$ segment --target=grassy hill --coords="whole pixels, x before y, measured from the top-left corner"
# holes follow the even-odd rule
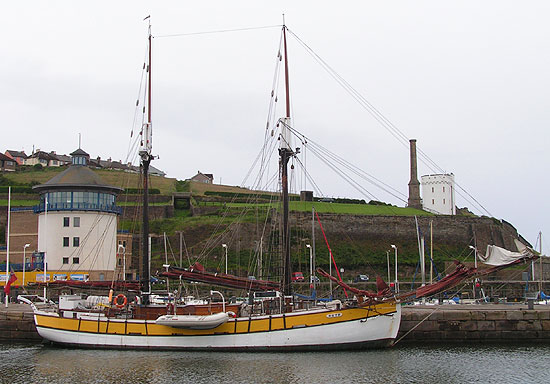
[[[30,167],[22,171],[14,172],[4,175],[4,177],[15,184],[22,185],[40,184],[44,183],[68,167],[52,167],[37,169]],[[139,174],[113,170],[101,170],[90,168],[100,176],[105,183],[123,188],[138,188],[140,184],[140,178]],[[150,187],[159,189],[161,194],[170,194],[176,191],[176,179],[157,176],[151,176]]]

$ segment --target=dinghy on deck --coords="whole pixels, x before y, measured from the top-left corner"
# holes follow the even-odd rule
[[[221,312],[215,314],[202,316],[192,315],[164,315],[159,317],[155,322],[157,324],[178,328],[191,329],[212,329],[227,322],[229,318],[229,313]]]

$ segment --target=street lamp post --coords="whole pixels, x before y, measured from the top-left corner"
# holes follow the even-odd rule
[[[388,280],[388,284],[391,281],[390,270],[389,251],[390,252],[389,250],[386,251],[387,255],[387,266]]]
[[[122,248],[123,258],[123,281],[127,280],[126,279],[126,262],[125,251],[125,247],[121,244],[120,243],[118,247],[119,253],[120,254],[121,247]]]
[[[477,268],[477,248],[473,246],[470,245],[469,248],[473,250],[474,250],[474,268],[478,269]]]
[[[399,293],[398,276],[398,250],[396,246],[392,244],[391,246],[395,251],[395,292],[398,293]]]
[[[310,279],[310,286],[311,284],[314,290],[315,288],[315,281],[313,277],[313,257],[312,248],[310,244],[306,244],[306,247],[309,248],[310,258],[310,275],[309,273]]]
[[[468,247],[474,251],[474,268],[477,269],[477,248],[474,246],[469,245],[471,246]],[[476,285],[478,280],[479,279],[475,278],[473,284],[473,298],[476,299]]]
[[[23,248],[23,280],[22,285],[24,288],[25,284],[25,276],[26,258],[26,249],[31,245],[29,244],[25,244]]]
[[[228,274],[228,257],[227,244],[222,244],[222,246],[225,250],[225,274]]]

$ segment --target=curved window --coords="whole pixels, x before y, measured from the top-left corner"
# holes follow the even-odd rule
[[[75,165],[85,165],[87,164],[86,157],[84,156],[74,156],[72,159],[72,164]]]
[[[115,194],[100,192],[78,191],[61,191],[57,192],[53,192],[43,193],[40,197],[42,207],[46,202],[46,197],[48,204],[48,210],[93,210],[110,211],[115,208],[116,198]]]

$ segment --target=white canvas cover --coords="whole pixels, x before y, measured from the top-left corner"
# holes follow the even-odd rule
[[[530,250],[530,249],[524,246],[523,247],[520,252],[513,252],[497,246],[493,245],[487,245],[487,251],[485,256],[478,254],[484,263],[488,265],[497,266],[509,264],[515,261],[526,257],[530,257],[534,255]]]

